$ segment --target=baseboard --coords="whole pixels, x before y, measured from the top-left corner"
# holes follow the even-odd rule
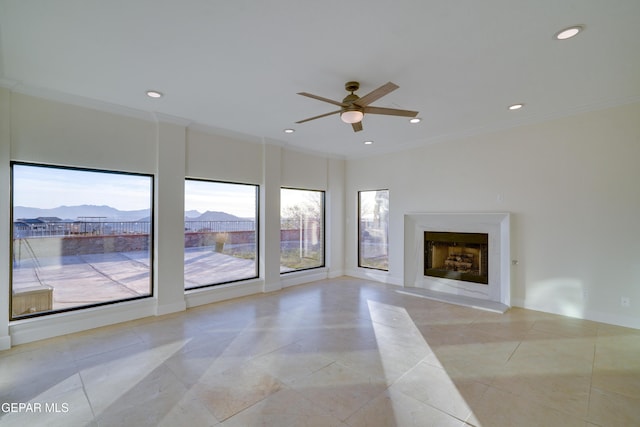
[[[181,301],[176,303],[171,304],[159,305],[156,308],[156,315],[159,316],[186,310],[186,301]]]
[[[342,269],[338,269],[340,270],[329,270],[328,275],[327,277],[331,279],[341,277],[346,275],[345,271]]]
[[[512,305],[518,307],[563,316],[593,321],[596,322],[636,329],[640,329],[640,319],[634,317],[622,315],[601,312],[587,309],[578,314],[569,313],[529,303],[525,300],[518,298],[514,298],[512,301]]]
[[[287,273],[281,275],[281,284],[282,288],[285,288],[315,281],[323,280],[328,278],[328,272],[324,268],[319,270],[311,270],[295,272]]]
[[[7,350],[11,348],[11,337],[9,336],[2,336],[4,337],[0,337],[0,351],[5,350]]]
[[[92,329],[138,319],[155,315],[155,300],[150,298],[142,300],[132,301],[74,311],[53,314],[46,316],[27,319],[12,322],[9,327],[12,345],[16,345]]]
[[[504,314],[510,307],[501,303],[489,300],[470,297],[459,295],[454,295],[444,292],[440,292],[427,289],[411,287],[406,287],[401,290],[395,291],[408,295],[425,298],[441,302],[492,312],[502,314]]]
[[[380,270],[361,268],[356,269],[351,269],[346,271],[345,275],[353,277],[367,280],[371,280],[382,283],[395,285],[399,286],[403,286],[403,282],[402,278],[391,276],[388,272]]]
[[[246,296],[261,293],[263,292],[264,280],[252,280],[250,281],[233,283],[188,291],[185,296],[186,307],[190,308],[213,303]]]

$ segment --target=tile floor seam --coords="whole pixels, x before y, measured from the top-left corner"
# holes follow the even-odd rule
[[[422,405],[425,405],[449,417],[455,418],[457,420],[461,421],[462,423],[466,423],[466,420],[464,420],[455,415],[448,412],[442,409],[427,402],[422,401],[409,394],[408,394],[401,390],[398,391],[398,392]],[[470,413],[467,417],[467,418],[473,415],[473,411],[470,411]]]
[[[522,341],[518,341],[518,344],[509,355],[509,356],[505,362],[505,365],[510,361],[516,352],[520,347],[520,346],[522,343]]]
[[[77,373],[81,381],[83,394],[85,398],[86,399],[92,414],[94,422],[96,420],[97,416],[95,411],[94,406],[89,396],[86,388],[85,381],[80,370],[79,365],[77,368]]]

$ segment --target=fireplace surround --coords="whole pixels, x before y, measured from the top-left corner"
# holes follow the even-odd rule
[[[510,279],[511,275],[510,232],[510,214],[503,212],[498,213],[409,213],[404,215],[404,286],[406,290],[411,290],[423,296],[452,303],[495,311],[504,312],[510,307]],[[483,255],[482,250],[477,247],[467,250],[454,249],[447,253],[445,260],[452,254],[449,267],[441,266],[439,275],[424,275],[430,270],[426,253],[429,249],[427,236],[435,237],[450,236],[444,239],[454,240],[458,237],[472,234],[477,236],[485,235],[487,248]],[[468,271],[479,267],[472,261],[470,266],[466,266],[473,257],[482,259],[476,261],[481,263],[486,260],[486,283],[476,280],[469,280]],[[464,271],[447,271],[459,269]],[[464,257],[464,253],[471,254]]]

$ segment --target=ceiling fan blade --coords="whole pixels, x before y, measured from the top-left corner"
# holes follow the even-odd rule
[[[311,98],[329,103],[335,105],[343,107],[345,107],[348,105],[341,102],[332,100],[330,99],[319,96],[304,92],[301,92],[297,94],[300,95]]]
[[[355,101],[354,103],[359,106],[364,107],[393,91],[400,87],[390,81],[382,86],[367,94]]]
[[[364,107],[364,114],[377,114],[397,116],[410,117],[415,117],[419,114],[417,111],[405,110],[388,108],[378,107]]]
[[[363,130],[362,121],[356,123],[352,123],[352,127],[355,133],[356,132],[361,131]]]
[[[316,119],[324,117],[338,113],[339,113],[343,110],[337,110],[335,111],[334,111],[320,115],[305,119],[296,122],[294,122],[298,124],[302,123]]]

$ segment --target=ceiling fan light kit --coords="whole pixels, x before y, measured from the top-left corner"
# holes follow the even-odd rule
[[[342,112],[340,117],[342,121],[348,124],[358,123],[359,122],[363,119],[364,115],[361,111],[356,110],[353,110],[349,111]]]
[[[361,122],[365,114],[372,114],[389,115],[407,117],[416,117],[419,112],[415,111],[388,108],[368,106],[378,99],[399,88],[400,87],[391,82],[389,82],[364,96],[360,97],[354,93],[359,89],[359,82],[352,81],[345,83],[345,88],[350,94],[345,97],[341,102],[304,92],[297,93],[304,96],[332,104],[341,107],[339,110],[334,111],[295,122],[298,124],[339,113],[342,121],[351,125],[355,133],[363,129]]]

